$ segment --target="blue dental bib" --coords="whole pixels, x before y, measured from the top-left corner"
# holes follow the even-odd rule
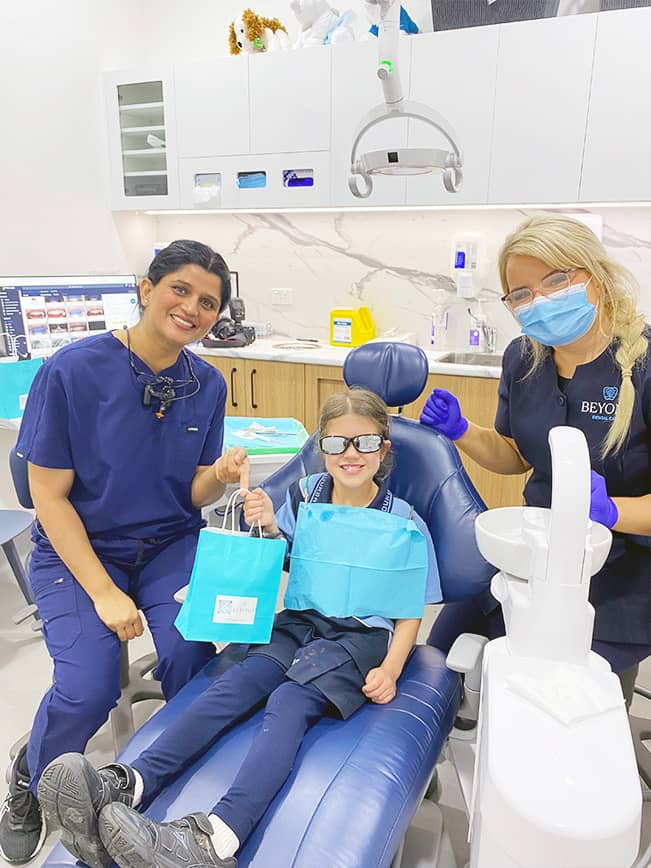
[[[380,616],[391,619],[406,618],[421,618],[423,614],[428,568],[427,542],[412,519],[377,510],[320,503],[300,503],[290,564],[289,579],[284,601],[285,608],[296,610],[313,609],[326,616],[338,618]]]

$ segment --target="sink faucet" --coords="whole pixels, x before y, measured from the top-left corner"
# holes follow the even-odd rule
[[[468,306],[467,311],[472,320],[479,329],[481,336],[481,342],[480,351],[491,353],[496,353],[497,329],[489,324],[483,316],[476,316]]]

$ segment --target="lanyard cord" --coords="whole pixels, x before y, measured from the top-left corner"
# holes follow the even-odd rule
[[[145,378],[145,392],[143,399],[146,405],[150,402],[152,395],[160,400],[160,409],[156,415],[160,419],[173,402],[194,396],[200,391],[201,385],[194,371],[190,357],[184,347],[181,351],[187,365],[190,379],[179,380],[169,377],[151,374],[140,370],[136,367],[134,356],[131,347],[129,329],[125,328],[130,368],[136,378]],[[176,390],[192,384],[196,387],[187,394],[176,395]]]

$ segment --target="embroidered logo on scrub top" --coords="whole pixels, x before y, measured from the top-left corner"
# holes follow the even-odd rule
[[[597,401],[581,401],[581,412],[590,414],[593,421],[598,421],[610,422],[614,421],[617,405],[614,401],[617,397],[619,390],[617,386],[604,386],[602,390],[603,402]]]
[[[618,387],[614,386],[604,386],[603,389],[603,396],[605,401],[614,401],[618,394]]]

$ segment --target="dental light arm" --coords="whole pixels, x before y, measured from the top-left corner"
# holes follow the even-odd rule
[[[421,174],[436,171],[443,171],[443,182],[447,192],[457,192],[462,182],[462,153],[457,143],[457,136],[444,117],[426,105],[404,99],[398,67],[400,28],[400,4],[392,0],[366,0],[367,6],[378,6],[380,14],[377,75],[381,82],[385,102],[371,109],[362,120],[356,132],[351,153],[351,175],[349,179],[349,189],[357,198],[367,198],[373,190],[372,174],[385,174]],[[450,147],[449,151],[438,148],[406,148],[370,151],[358,157],[357,152],[360,140],[368,131],[386,119],[396,117],[412,118],[423,121],[443,135]]]

